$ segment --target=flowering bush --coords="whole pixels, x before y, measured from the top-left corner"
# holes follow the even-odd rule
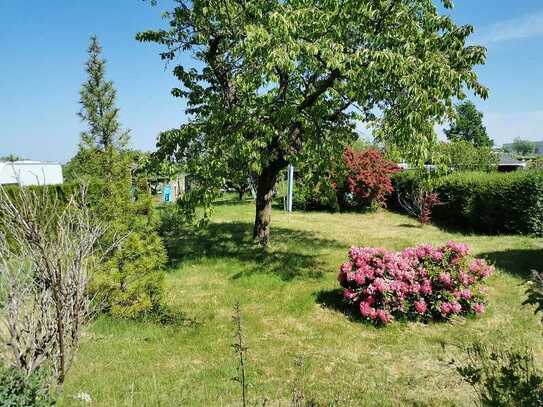
[[[472,260],[469,256],[469,247],[465,244],[449,241],[446,245],[435,248],[430,245],[422,245],[395,253],[381,248],[352,248],[349,252],[349,260],[342,265],[337,279],[344,289],[343,295],[346,302],[357,309],[363,319],[379,324],[388,324],[394,319],[404,319],[424,321],[446,319],[454,315],[479,314],[485,311],[486,289],[479,283],[494,272],[494,268],[481,259]]]

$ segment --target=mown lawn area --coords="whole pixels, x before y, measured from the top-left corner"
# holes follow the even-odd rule
[[[101,317],[86,331],[81,350],[65,384],[61,405],[78,405],[74,398],[79,391],[89,393],[95,406],[198,406],[239,405],[239,385],[231,379],[236,375],[237,360],[230,345],[234,342],[233,306],[238,300],[241,305],[248,352],[249,397],[253,400],[272,399],[268,405],[288,405],[295,380],[307,395],[321,401],[338,399],[337,405],[473,405],[471,388],[463,383],[447,362],[458,353],[458,346],[480,339],[499,344],[519,344],[531,346],[538,356],[543,356],[543,331],[532,309],[522,305],[526,279],[531,268],[543,269],[543,243],[541,239],[518,236],[482,236],[448,232],[433,226],[420,227],[410,218],[383,210],[367,214],[287,213],[274,209],[271,247],[263,251],[251,244],[254,204],[226,204],[217,206],[211,225],[201,230],[187,229],[169,244],[171,262],[167,276],[167,304],[184,313],[187,323],[164,327],[156,323],[120,321]],[[487,312],[479,318],[459,319],[447,324],[395,323],[385,328],[377,328],[349,319],[341,309],[336,274],[350,246],[380,246],[395,250],[421,243],[441,244],[451,239],[468,243],[476,254],[494,263],[499,271],[489,279],[489,304]],[[441,342],[446,342],[447,354],[443,352]]]

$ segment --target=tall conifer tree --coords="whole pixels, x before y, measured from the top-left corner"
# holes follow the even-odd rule
[[[83,83],[80,93],[80,99],[81,109],[78,115],[88,126],[87,130],[81,133],[81,147],[86,148],[93,148],[104,151],[111,147],[124,150],[129,140],[129,130],[123,130],[119,121],[119,110],[116,106],[116,91],[111,81],[105,79],[105,61],[101,56],[102,49],[96,36],[92,35],[88,50],[89,58],[86,64],[87,80]]]

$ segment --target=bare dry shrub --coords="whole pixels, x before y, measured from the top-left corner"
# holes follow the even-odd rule
[[[94,221],[88,208],[85,188],[63,201],[46,187],[38,188],[21,188],[10,194],[0,187],[0,320],[3,325],[0,329],[0,356],[7,364],[29,374],[46,364],[53,369],[57,383],[62,383],[79,344],[82,328],[91,316],[91,300],[87,294],[90,272],[97,261],[95,250],[98,240],[104,234],[105,226]]]

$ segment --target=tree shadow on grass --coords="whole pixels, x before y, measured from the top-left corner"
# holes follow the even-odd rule
[[[422,229],[423,225],[419,224],[414,224],[402,223],[397,226],[403,228],[418,229]]]
[[[476,256],[483,258],[496,267],[510,274],[524,278],[529,278],[531,275],[531,270],[543,271],[543,249],[516,249],[514,250],[509,250],[483,253]]]
[[[319,256],[322,249],[339,248],[346,250],[345,244],[333,240],[320,238],[309,232],[276,227],[272,227],[272,241],[269,248],[263,248],[253,243],[252,236],[252,224],[247,222],[230,222],[226,223],[212,223],[203,228],[185,227],[180,229],[178,235],[164,238],[168,252],[171,267],[177,267],[188,261],[233,259],[241,262],[240,271],[232,275],[233,280],[256,273],[269,273],[277,275],[283,280],[288,281],[298,277],[311,278],[320,278],[327,269]]]

